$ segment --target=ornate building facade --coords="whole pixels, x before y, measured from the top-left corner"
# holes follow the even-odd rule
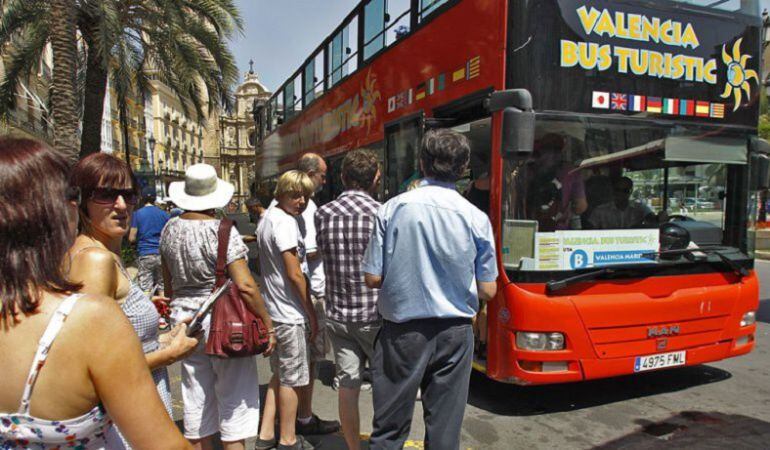
[[[250,69],[245,75],[243,83],[237,87],[235,95],[235,107],[232,113],[220,116],[218,129],[219,141],[219,155],[218,162],[213,159],[207,162],[217,167],[221,177],[235,185],[235,201],[242,205],[245,200],[251,195],[255,181],[256,146],[258,137],[253,115],[254,108],[265,104],[272,94],[260,81],[253,69],[253,62],[250,60]]]

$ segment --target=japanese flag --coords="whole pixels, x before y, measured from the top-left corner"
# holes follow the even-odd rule
[[[608,92],[604,92],[594,91],[593,94],[592,107],[598,109],[610,109],[610,95]]]

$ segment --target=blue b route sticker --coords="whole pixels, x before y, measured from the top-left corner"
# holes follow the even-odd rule
[[[583,268],[589,265],[589,261],[588,254],[583,250],[575,250],[570,256],[570,265],[572,269],[576,269]]]
[[[648,253],[652,250],[626,250],[624,251],[600,251],[594,252],[594,258],[596,266],[624,263],[635,263],[650,262],[650,259],[642,257],[646,253]]]

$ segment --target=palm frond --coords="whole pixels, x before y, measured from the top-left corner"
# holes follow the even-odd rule
[[[14,45],[10,47],[5,59],[5,75],[0,84],[0,115],[5,115],[16,107],[16,96],[19,85],[29,74],[33,72],[40,61],[48,39],[48,30],[46,25],[42,23],[36,23],[29,26],[15,38]]]

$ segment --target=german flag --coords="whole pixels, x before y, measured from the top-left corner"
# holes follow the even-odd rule
[[[698,101],[696,102],[695,111],[695,116],[698,117],[709,117],[710,113],[710,103],[708,102],[702,101]]]
[[[425,98],[426,94],[426,83],[424,82],[418,85],[415,90],[415,99],[418,100]]]
[[[662,114],[662,99],[657,97],[647,97],[647,112]]]

